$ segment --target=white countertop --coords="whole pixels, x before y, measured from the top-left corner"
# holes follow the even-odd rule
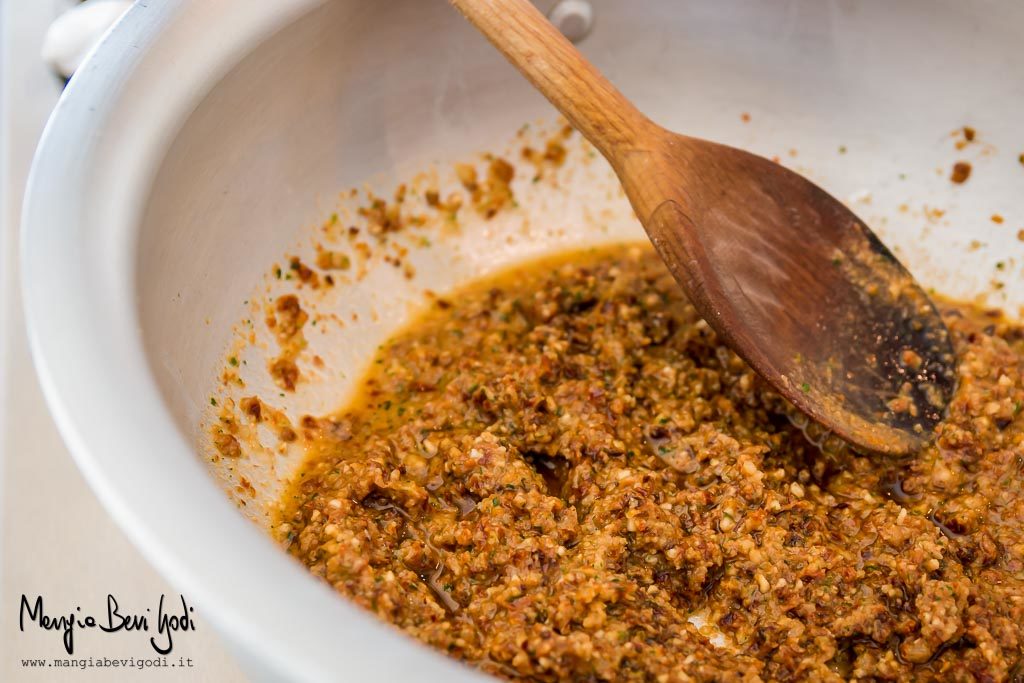
[[[202,605],[195,605],[196,631],[177,634],[166,668],[145,670],[105,667],[64,670],[52,666],[34,669],[21,664],[25,659],[121,659],[157,657],[148,640],[157,628],[152,615],[150,633],[104,633],[94,629],[74,629],[74,655],[65,654],[61,632],[42,630],[27,619],[24,633],[18,628],[22,595],[43,597],[45,612],[55,618],[79,608],[106,623],[108,593],[115,596],[122,611],[155,615],[161,593],[169,604],[178,605],[178,593],[150,567],[112,522],[79,473],[54,426],[38,386],[27,347],[18,280],[18,222],[25,179],[35,144],[63,86],[37,58],[43,33],[53,15],[68,3],[64,0],[4,0],[0,5],[0,108],[0,319],[0,529],[0,681],[144,681],[149,679],[228,682],[246,680],[234,661],[202,617]],[[178,664],[191,659],[192,667]]]

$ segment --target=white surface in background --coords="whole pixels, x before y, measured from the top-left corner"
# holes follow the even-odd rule
[[[86,485],[62,443],[41,396],[26,344],[18,283],[18,227],[25,179],[38,136],[61,90],[60,79],[48,71],[39,58],[42,36],[51,19],[68,4],[60,0],[4,0],[0,5],[0,164],[0,386],[0,637],[0,681],[123,681],[170,680],[231,682],[245,680],[198,609],[197,632],[182,634],[176,639],[172,659],[179,655],[192,658],[196,665],[185,674],[182,669],[140,671],[102,668],[34,671],[21,667],[22,658],[51,658],[64,656],[59,633],[17,629],[21,593],[44,596],[47,613],[65,613],[79,606],[100,616],[105,613],[107,593],[113,593],[126,609],[154,607],[162,592],[175,599],[177,594],[138,553],[116,527]],[[75,657],[153,657],[146,635],[80,632],[75,634]]]

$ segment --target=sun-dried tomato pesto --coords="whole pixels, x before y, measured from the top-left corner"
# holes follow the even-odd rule
[[[345,595],[408,633],[496,675],[537,681],[834,680],[853,678],[993,681],[1024,676],[1024,500],[1023,329],[994,314],[947,305],[944,312],[959,354],[960,386],[934,446],[903,461],[844,452],[823,455],[787,417],[788,407],[701,322],[650,249],[624,246],[541,261],[470,286],[447,297],[380,349],[356,402],[338,415],[302,420],[310,460],[286,497],[279,533],[292,554]],[[702,633],[690,620],[697,614],[707,625]]]

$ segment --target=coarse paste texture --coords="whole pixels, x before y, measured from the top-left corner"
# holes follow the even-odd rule
[[[792,411],[702,322],[650,248],[621,245],[539,261],[478,283],[433,302],[431,310],[380,349],[354,403],[336,415],[301,420],[310,457],[284,499],[278,531],[289,552],[346,596],[424,642],[499,676],[541,681],[834,680],[844,679],[997,681],[1024,677],[1024,497],[1022,329],[997,313],[944,305],[959,357],[959,388],[934,445],[905,460],[868,456],[844,449],[824,455],[786,415]]]

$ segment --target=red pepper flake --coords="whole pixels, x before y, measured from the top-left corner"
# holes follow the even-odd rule
[[[971,174],[972,168],[971,164],[967,162],[956,162],[953,167],[952,172],[950,177],[951,181],[957,184],[961,184],[967,181]]]
[[[751,116],[748,112],[743,112],[741,115],[741,120],[745,123],[749,123],[751,120]]]

